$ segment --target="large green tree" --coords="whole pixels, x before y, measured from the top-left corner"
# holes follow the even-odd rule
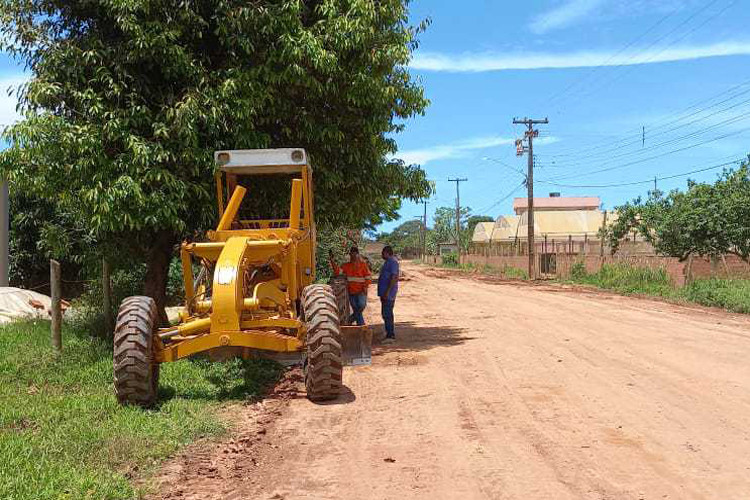
[[[750,172],[746,164],[735,170],[725,170],[715,183],[700,183],[689,181],[686,191],[674,190],[667,194],[657,191],[651,192],[647,200],[637,199],[617,208],[618,219],[607,228],[606,235],[614,252],[618,249],[620,241],[631,232],[636,231],[647,241],[651,243],[657,253],[675,257],[683,260],[692,255],[716,257],[727,254],[734,254],[746,261],[750,261]]]
[[[406,221],[399,225],[390,232],[382,234],[378,237],[378,241],[391,246],[397,254],[401,255],[405,254],[417,254],[421,252],[422,248],[422,239],[425,235],[422,220],[415,219]]]
[[[423,113],[427,103],[421,87],[405,70],[421,28],[407,24],[408,0],[203,0],[0,0],[0,47],[25,64],[31,80],[18,91],[24,120],[5,131],[11,147],[0,155],[0,166],[15,188],[52,201],[60,212],[72,216],[75,228],[85,228],[93,243],[148,261],[145,292],[163,303],[167,268],[175,243],[196,236],[215,222],[212,151],[222,148],[305,147],[314,161],[317,217],[329,223],[359,227],[395,216],[401,198],[421,199],[430,192],[423,170],[393,159],[397,149],[392,135],[402,130],[405,119]],[[259,189],[251,194],[271,200],[273,193]]]
[[[427,248],[429,253],[434,254],[438,253],[438,245],[448,243],[456,243],[456,211],[454,207],[438,207],[433,216],[433,229],[429,233],[427,237]],[[471,216],[471,209],[468,207],[461,207],[459,212],[460,224],[460,242],[461,246],[464,251],[468,250],[469,244],[471,240],[471,235],[468,230],[468,222]]]

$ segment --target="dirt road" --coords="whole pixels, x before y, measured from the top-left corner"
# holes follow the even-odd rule
[[[567,291],[554,287],[492,282],[406,265],[409,280],[403,283],[396,307],[398,344],[377,347],[372,367],[347,368],[343,379],[349,391],[335,404],[314,405],[289,388],[291,380],[270,401],[248,407],[234,440],[175,459],[163,476],[161,498],[470,499],[735,499],[750,498],[750,320],[724,313],[598,293]],[[370,317],[379,332],[377,312],[372,304]]]

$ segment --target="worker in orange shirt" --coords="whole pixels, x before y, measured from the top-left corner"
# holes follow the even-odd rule
[[[363,314],[367,303],[367,294],[368,288],[371,282],[371,272],[366,262],[361,258],[358,248],[353,246],[349,251],[350,260],[339,267],[336,263],[333,257],[333,253],[329,251],[329,261],[335,275],[344,274],[347,278],[349,299],[353,313],[350,320],[358,325],[365,325]]]

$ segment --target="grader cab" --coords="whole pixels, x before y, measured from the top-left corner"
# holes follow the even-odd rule
[[[121,403],[147,407],[156,403],[160,363],[179,360],[203,352],[248,356],[257,351],[268,351],[280,353],[299,352],[304,355],[306,389],[310,400],[325,400],[337,397],[342,386],[342,343],[369,354],[369,333],[366,329],[349,332],[356,340],[342,338],[342,325],[346,323],[348,303],[339,285],[335,291],[330,285],[315,284],[315,226],[313,217],[312,173],[305,150],[293,149],[219,151],[213,156],[219,167],[216,175],[219,221],[215,231],[208,231],[206,242],[184,242],[180,250],[186,302],[180,312],[178,324],[159,329],[157,307],[152,298],[140,296],[130,297],[122,301],[114,334],[114,374],[116,396]],[[272,200],[252,199],[253,188],[262,184],[275,192]]]

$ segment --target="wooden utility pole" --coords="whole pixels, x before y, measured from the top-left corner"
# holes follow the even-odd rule
[[[423,226],[422,249],[423,261],[426,257],[426,247],[427,225],[427,206],[428,202],[426,200],[422,202],[424,206],[423,221]]]
[[[460,197],[459,186],[460,182],[464,182],[469,180],[466,178],[458,178],[450,179],[449,177],[448,182],[456,182],[456,238],[457,252],[458,264],[462,263],[461,262],[461,256],[460,233]]]
[[[59,354],[62,350],[62,345],[61,328],[62,324],[61,283],[61,277],[60,264],[55,260],[50,260],[50,278],[51,300],[51,338],[53,349]]]
[[[533,181],[533,170],[534,164],[533,143],[533,139],[538,136],[538,130],[534,129],[534,125],[539,124],[549,124],[548,119],[538,120],[525,118],[521,120],[514,118],[512,124],[522,124],[528,126],[524,136],[529,146],[524,147],[522,138],[516,141],[517,151],[517,155],[520,156],[526,151],[528,155],[527,192],[527,226],[528,250],[529,258],[528,269],[529,279],[536,279],[535,264],[534,220]]]
[[[106,258],[102,258],[102,279],[103,303],[105,326],[105,335],[108,337],[113,335],[114,325],[112,310],[112,293],[109,264]]]
[[[600,242],[600,257],[604,256],[605,233],[607,222],[607,211],[605,210],[603,214],[603,219],[601,231]]]

